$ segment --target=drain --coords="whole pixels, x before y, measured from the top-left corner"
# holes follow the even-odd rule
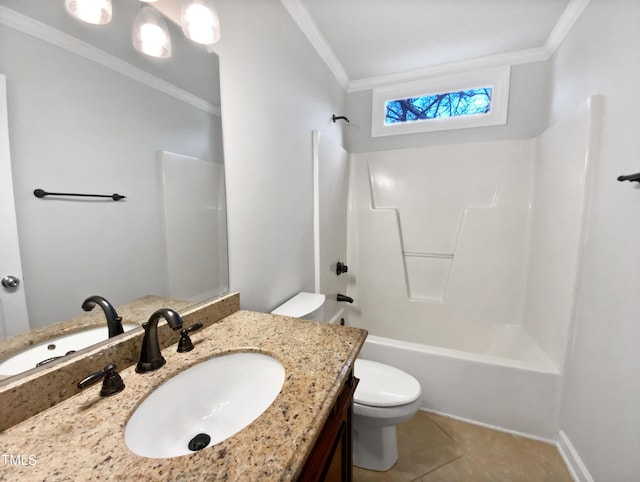
[[[198,451],[206,448],[211,440],[211,438],[208,434],[200,433],[192,438],[189,442],[188,445],[189,450],[194,451]]]

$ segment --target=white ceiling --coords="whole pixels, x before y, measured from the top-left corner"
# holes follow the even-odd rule
[[[549,56],[579,16],[589,0],[280,0],[305,33],[345,87],[382,82],[409,73],[424,72],[452,64],[458,65],[479,58],[510,60],[516,56],[523,56],[533,60],[541,60]]]
[[[280,0],[343,86],[350,91],[359,90],[443,72],[544,60],[550,57],[590,0]],[[167,16],[177,21],[179,17],[180,0],[158,0],[155,5]]]

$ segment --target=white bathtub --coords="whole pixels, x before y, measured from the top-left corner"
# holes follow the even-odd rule
[[[320,320],[338,324],[344,319],[346,325],[369,329],[369,335],[360,354],[361,358],[388,364],[411,374],[420,382],[422,389],[421,409],[436,412],[504,430],[551,441],[557,437],[557,413],[560,390],[560,372],[525,329],[518,325],[474,324],[454,337],[426,330],[422,334],[421,343],[403,341],[374,335],[361,316],[352,316],[357,304],[345,306],[327,297]]]
[[[369,335],[359,357],[388,364],[406,371],[418,379],[422,387],[421,409],[445,414],[508,431],[548,440],[554,439],[557,433],[556,419],[560,384],[560,375],[552,364],[538,363],[530,357],[522,359],[462,351],[401,341]],[[526,344],[527,340],[517,336],[512,338],[515,344]],[[523,352],[519,348],[512,353]]]

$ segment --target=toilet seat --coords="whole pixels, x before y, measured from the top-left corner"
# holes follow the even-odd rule
[[[354,395],[354,402],[358,404],[373,407],[392,407],[409,404],[416,401],[421,396],[421,388],[419,382],[412,376],[394,367],[368,360],[355,359],[354,375],[360,380]]]

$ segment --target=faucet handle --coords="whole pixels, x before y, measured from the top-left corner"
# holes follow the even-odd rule
[[[69,350],[63,355],[51,357],[43,360],[39,362],[35,365],[35,367],[39,367],[65,357],[76,352],[76,350]]]
[[[125,389],[125,385],[122,379],[116,370],[116,365],[112,363],[105,366],[102,370],[92,374],[80,381],[77,385],[80,390],[93,385],[103,379],[103,385],[99,396],[105,397],[114,395]]]
[[[181,337],[178,344],[177,352],[187,352],[193,350],[194,346],[189,336],[189,333],[197,330],[203,327],[203,325],[200,321],[191,325],[189,328],[183,329],[180,331]]]

